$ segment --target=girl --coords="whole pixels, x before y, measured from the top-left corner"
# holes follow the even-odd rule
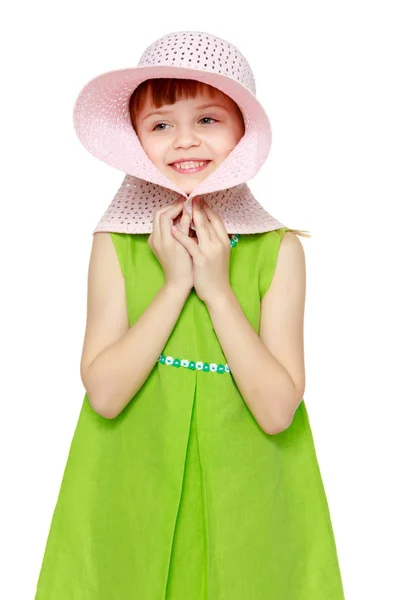
[[[80,140],[91,153],[125,173],[123,184],[95,229],[89,269],[87,321],[80,373],[86,390],[50,528],[35,600],[340,600],[344,597],[333,531],[303,395],[305,387],[303,335],[305,288],[304,252],[297,236],[263,209],[246,185],[269,156],[271,133],[268,117],[256,98],[252,69],[238,49],[221,38],[202,32],[175,32],[156,41],[144,52],[138,67],[103,74],[84,86],[74,108],[74,125]]]

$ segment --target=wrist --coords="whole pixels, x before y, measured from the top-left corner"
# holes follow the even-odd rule
[[[229,288],[216,292],[211,297],[204,300],[204,302],[209,310],[216,310],[223,309],[230,303],[237,299],[231,287],[229,285]]]
[[[165,281],[164,288],[168,290],[174,297],[181,297],[186,299],[189,295],[193,286],[186,285],[179,282]]]

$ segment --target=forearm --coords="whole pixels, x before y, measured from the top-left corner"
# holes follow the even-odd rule
[[[254,330],[245,315],[232,289],[228,294],[215,299],[206,304],[216,333],[230,368],[233,377],[243,398],[260,426],[266,433],[273,434],[278,433],[286,428],[292,417],[289,407],[293,407],[293,395],[297,392],[294,383],[286,369],[277,361]]]
[[[99,353],[88,369],[90,382],[88,394],[92,406],[98,413],[107,418],[113,418],[119,414],[142,386],[156,363],[179,317],[190,291],[164,284],[147,308],[127,332],[116,342]]]

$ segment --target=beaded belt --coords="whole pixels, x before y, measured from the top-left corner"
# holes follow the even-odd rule
[[[191,370],[197,370],[207,372],[216,372],[221,374],[224,373],[230,373],[230,369],[228,364],[223,365],[223,364],[210,363],[199,361],[190,361],[187,359],[183,359],[175,358],[161,354],[158,359],[161,364],[165,364],[169,366],[178,367],[182,366],[187,368]]]
[[[166,356],[161,353],[157,361],[168,366],[178,367],[182,366],[191,370],[197,370],[207,372],[226,373],[230,373],[230,368],[228,364],[222,364],[210,363],[199,361],[190,361],[187,359],[183,359],[175,358],[171,356]],[[230,239],[231,247],[235,247],[240,237],[240,234],[234,234]]]

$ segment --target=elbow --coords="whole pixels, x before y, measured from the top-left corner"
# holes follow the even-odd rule
[[[269,415],[268,427],[263,428],[266,433],[270,435],[276,435],[283,432],[288,429],[291,425],[294,419],[297,409],[303,400],[304,388],[301,391],[300,399],[298,392],[295,397],[291,397],[290,400],[284,410],[280,410],[278,414],[273,415],[273,417],[271,420],[271,415]]]
[[[113,419],[117,417],[119,413],[113,406],[111,402],[102,398],[101,399],[97,396],[91,394],[87,394],[89,404],[94,412],[100,416],[106,419]]]
[[[119,412],[116,409],[117,403],[112,401],[112,396],[106,388],[104,381],[100,381],[93,373],[92,365],[85,366],[81,362],[81,380],[86,391],[86,396],[89,404],[93,411],[100,416],[106,419],[113,419],[118,416]]]
[[[96,410],[94,409],[97,414],[102,417],[109,420],[113,419],[117,417],[119,413],[110,409],[109,407],[107,407],[100,409]]]
[[[100,416],[106,419],[115,419],[124,409],[134,396],[125,397],[121,397],[120,392],[116,390],[106,390],[102,389],[101,393],[93,394],[89,401],[93,410]]]
[[[263,430],[269,435],[275,435],[279,434],[283,432],[289,428],[293,420],[293,416],[292,419],[288,421],[282,422],[277,423],[272,426],[271,424],[266,428]]]
[[[269,435],[276,435],[281,433],[288,429],[291,425],[293,421],[295,412],[291,411],[289,413],[277,415],[272,419],[270,414],[267,422],[262,428],[265,433]]]
[[[284,414],[281,414],[275,418],[273,424],[269,423],[267,428],[263,430],[270,435],[276,435],[279,433],[281,433],[290,427],[293,422],[294,417],[298,408],[303,400],[303,396],[299,401],[296,400],[294,408],[290,407],[290,408],[286,410]]]
[[[264,432],[265,433],[271,436],[273,436],[281,433],[287,428],[285,427],[275,425],[273,426],[270,424],[269,423],[267,427],[263,426],[262,428]]]
[[[266,418],[260,419],[256,419],[261,429],[268,435],[276,435],[284,431],[287,427],[282,423],[274,419],[271,419],[270,413]]]

